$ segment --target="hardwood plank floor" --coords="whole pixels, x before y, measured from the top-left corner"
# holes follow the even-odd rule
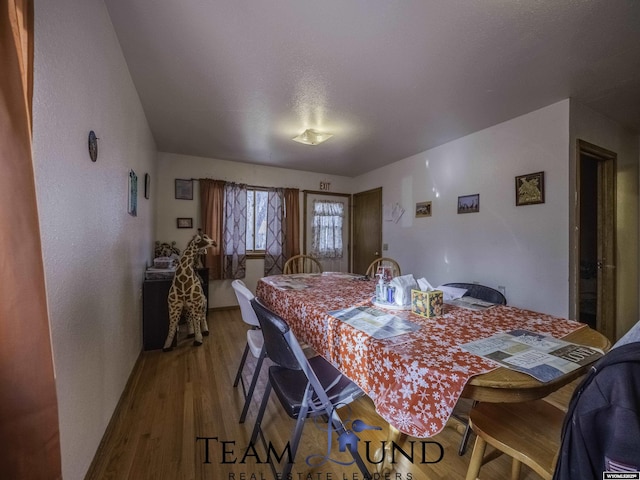
[[[194,347],[181,331],[178,347],[168,354],[160,351],[143,352],[133,371],[127,387],[97,452],[86,479],[174,480],[179,479],[267,480],[273,478],[269,465],[261,463],[265,456],[260,445],[243,459],[267,375],[262,375],[245,424],[237,423],[243,403],[242,390],[231,386],[245,344],[247,325],[242,322],[239,309],[209,312],[210,335],[199,349]],[[438,435],[429,439],[414,439],[413,463],[398,453],[394,472],[387,476],[373,475],[375,479],[393,480],[460,479],[465,477],[472,448],[473,436],[465,455],[460,457],[457,452],[461,434],[454,428],[446,428]],[[291,478],[297,480],[363,480],[356,466],[343,466],[331,461],[310,468],[304,460],[311,455],[324,455],[327,449],[326,424],[307,420]],[[364,397],[339,412],[346,419],[360,419],[370,425],[383,427],[380,431],[365,431],[357,434],[361,440],[359,450],[367,462],[364,442],[370,441],[369,461],[378,461],[374,451],[386,438],[388,427],[385,421],[376,414],[370,399]],[[294,421],[285,415],[276,399],[271,397],[264,423],[265,434],[280,453],[293,430]],[[510,478],[510,458],[502,457],[482,467],[481,475],[487,479]],[[334,434],[330,458],[349,463],[351,456],[339,453]],[[522,480],[537,479],[537,475],[523,465]],[[426,458],[422,458],[422,440],[433,443],[425,443]],[[444,452],[441,460],[432,464],[440,454],[439,444]],[[401,448],[408,454],[411,450],[407,443]],[[248,361],[252,367],[256,360],[250,356]],[[251,370],[245,367],[247,379]]]

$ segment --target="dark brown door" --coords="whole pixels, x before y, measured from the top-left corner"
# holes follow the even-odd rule
[[[354,196],[353,219],[352,218],[354,232],[353,267],[353,273],[364,274],[372,261],[381,256],[382,236],[382,188],[375,189],[355,194]]]
[[[578,319],[588,324],[614,341],[616,336],[616,280],[615,261],[616,241],[615,237],[616,225],[615,199],[616,195],[615,177],[616,167],[616,154],[587,142],[578,140],[578,193],[580,214],[579,221],[579,250],[580,272],[578,284]]]

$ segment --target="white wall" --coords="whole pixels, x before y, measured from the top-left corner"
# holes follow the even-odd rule
[[[383,221],[383,242],[390,246],[385,254],[398,260],[403,272],[426,277],[434,286],[448,282],[478,282],[492,287],[505,286],[508,304],[560,316],[568,316],[568,175],[569,101],[565,100],[542,109],[494,126],[357,177],[354,193],[382,186],[384,204],[400,203],[406,210],[398,223]],[[515,176],[545,171],[545,204],[515,207]],[[457,196],[480,193],[480,213],[457,214]],[[415,203],[432,201],[432,217],[415,218]]]
[[[571,170],[575,172],[576,150],[576,141],[580,139],[617,153],[616,171],[616,245],[616,338],[620,338],[638,321],[639,315],[639,254],[638,250],[639,226],[639,170],[640,156],[638,135],[622,127],[613,121],[573,100],[571,102],[570,161],[572,166]],[[570,185],[570,201],[573,214],[573,203],[571,199],[575,199],[575,179],[572,175]]]
[[[199,195],[198,182],[194,182],[194,200],[175,200],[174,183],[176,178],[188,179],[193,178],[209,178],[266,187],[297,188],[301,190],[300,198],[301,226],[303,211],[303,190],[319,190],[321,181],[331,183],[330,191],[336,193],[351,193],[353,180],[348,177],[321,174],[288,169],[257,165],[207,158],[165,153],[158,153],[158,162],[156,208],[157,223],[155,240],[166,242],[176,241],[178,248],[183,249],[200,225]],[[238,305],[229,280],[210,281],[209,307],[212,308]],[[246,277],[244,281],[253,292],[259,278],[264,276],[264,261],[248,259]],[[179,217],[192,217],[194,229],[177,229],[175,220]],[[301,228],[301,251],[302,249],[302,226]]]
[[[63,475],[66,480],[83,479],[141,350],[141,287],[145,263],[151,256],[154,229],[151,202],[142,197],[144,174],[149,171],[154,178],[155,145],[105,7],[102,0],[36,0],[35,5],[35,67],[33,152],[59,410]],[[133,169],[139,177],[138,217],[127,215],[127,179],[129,169]],[[99,138],[99,155],[96,163],[91,162],[87,149],[87,135],[93,129]]]

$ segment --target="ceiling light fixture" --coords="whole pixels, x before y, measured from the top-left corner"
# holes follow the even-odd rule
[[[325,133],[312,129],[307,129],[301,134],[293,138],[294,141],[308,145],[317,145],[327,140],[333,136],[333,134]]]

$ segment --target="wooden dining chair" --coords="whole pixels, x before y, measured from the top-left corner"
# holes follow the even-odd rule
[[[382,266],[391,268],[391,273],[393,277],[400,276],[401,274],[401,270],[399,264],[394,259],[387,257],[382,257],[373,261],[369,266],[365,274],[370,277],[374,277],[377,273],[378,267]]]
[[[470,426],[477,435],[465,480],[476,480],[483,465],[503,454],[512,457],[511,480],[519,480],[522,463],[527,465],[545,480],[552,480],[561,440],[561,433],[565,412],[550,403],[543,400],[520,403],[479,403],[471,409],[469,420]],[[487,454],[486,450],[487,444],[495,449]]]
[[[297,255],[288,259],[285,264],[283,270],[283,274],[312,273],[322,273],[323,271],[322,266],[316,258],[306,255]]]
[[[599,478],[601,472],[614,468],[618,471],[636,471],[640,466],[640,447],[637,441],[640,434],[640,344],[640,321],[594,364],[574,388],[556,397],[521,403],[479,403],[472,408],[469,417],[469,424],[477,435],[466,478],[472,480],[477,478],[482,465],[504,453],[512,457],[512,480],[518,480],[522,463],[527,465],[545,480],[568,480],[587,478]],[[496,449],[485,456],[487,444]]]

